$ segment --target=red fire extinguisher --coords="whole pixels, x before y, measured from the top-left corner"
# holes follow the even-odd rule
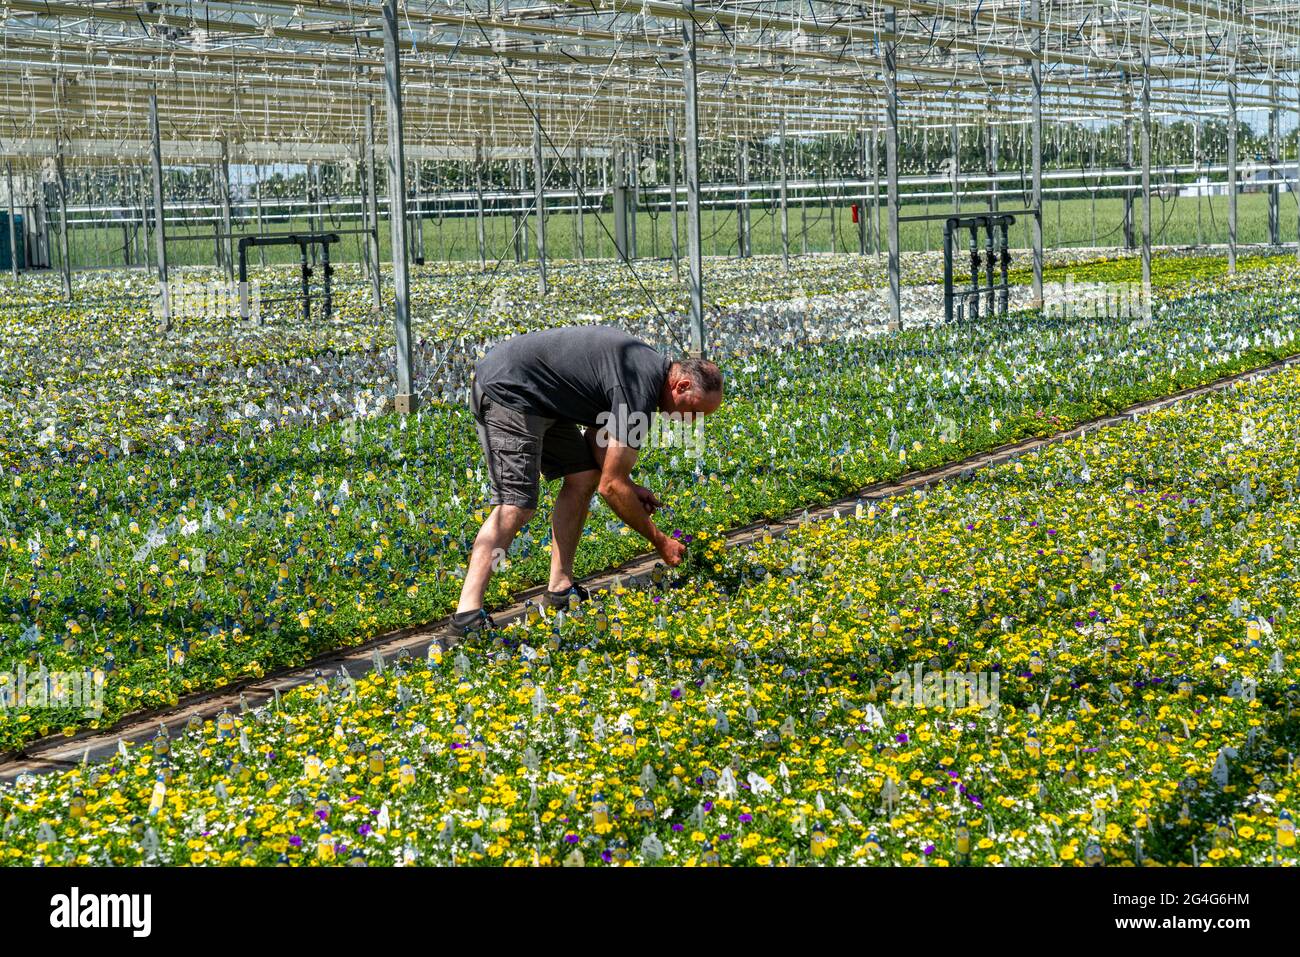
[[[859,222],[859,209],[858,204],[855,203],[851,205],[851,214],[852,222],[856,224]]]

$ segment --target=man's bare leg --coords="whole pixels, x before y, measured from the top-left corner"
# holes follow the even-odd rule
[[[474,541],[457,609],[457,614],[482,609],[487,585],[494,570],[498,556],[504,555],[518,533],[533,517],[535,510],[511,505],[501,505],[495,507],[483,524]]]
[[[556,498],[552,515],[552,554],[548,589],[553,592],[569,589],[573,584],[573,565],[577,547],[588,513],[591,500],[599,483],[600,471],[593,469],[565,476],[562,486]]]

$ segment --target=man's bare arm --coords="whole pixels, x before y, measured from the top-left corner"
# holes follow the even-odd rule
[[[638,450],[620,443],[606,435],[598,457],[602,469],[598,491],[613,511],[630,527],[648,540],[668,565],[673,566],[679,564],[684,554],[684,546],[679,542],[663,534],[654,523],[651,517],[652,506],[643,495],[646,491],[631,480],[630,473],[637,460]]]
[[[597,464],[597,470],[603,470],[606,448],[609,442],[609,437],[600,429],[594,428],[586,430],[586,439]],[[664,504],[654,492],[644,486],[633,482],[637,495],[647,512],[652,515]]]

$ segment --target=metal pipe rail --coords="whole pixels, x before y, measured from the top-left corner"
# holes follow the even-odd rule
[[[947,212],[936,214],[901,216],[897,217],[899,222],[943,221],[949,221],[955,218],[952,214]],[[998,211],[998,217],[1007,217],[1013,224],[1017,215],[1032,216],[1039,215],[1038,211],[1026,208],[1018,210],[1004,211]],[[986,218],[986,216],[977,216],[971,218]]]
[[[321,257],[323,273],[323,302],[324,318],[329,319],[332,313],[331,277],[333,272],[329,257],[329,245],[339,242],[339,234],[332,233],[315,233],[240,237],[238,244],[240,317],[245,321],[250,319],[250,303],[247,270],[247,249],[260,246],[297,245],[300,250],[301,284],[301,297],[304,322],[310,322],[310,279],[313,273],[308,257],[308,247],[317,245],[321,246]]]
[[[945,318],[948,323],[954,321],[954,306],[960,295],[961,313],[965,313],[965,305],[969,301],[971,318],[978,321],[980,298],[988,295],[988,313],[992,315],[996,306],[1001,316],[1007,313],[1010,287],[1009,280],[1010,250],[1008,238],[1010,226],[1015,223],[1015,215],[1008,213],[985,213],[972,215],[944,215],[944,292]],[[969,247],[971,266],[971,288],[958,294],[953,287],[953,248],[957,232],[967,228],[970,234]],[[984,260],[986,283],[980,284],[980,250],[978,236],[981,229],[985,232]],[[1034,210],[1021,210],[1020,215],[1031,215],[1041,219],[1040,213]],[[1000,266],[1001,282],[995,284],[995,270]]]

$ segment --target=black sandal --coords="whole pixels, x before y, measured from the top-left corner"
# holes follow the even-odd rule
[[[435,642],[444,653],[461,643],[477,641],[496,627],[493,619],[482,608],[471,612],[453,614],[444,625],[439,628],[435,636]]]
[[[568,588],[558,591],[547,591],[544,599],[547,606],[554,609],[568,608],[571,595],[576,595],[580,602],[586,602],[590,597],[589,591],[581,585],[575,583]]]

